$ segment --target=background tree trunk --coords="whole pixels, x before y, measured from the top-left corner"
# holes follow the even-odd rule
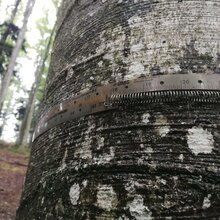
[[[20,30],[17,41],[12,53],[6,74],[4,76],[0,90],[0,113],[2,108],[4,100],[8,91],[8,90],[12,76],[13,76],[13,72],[16,64],[16,60],[19,54],[25,35],[27,24],[28,20],[33,8],[35,1],[36,0],[28,0],[24,15],[23,24],[21,29]]]
[[[50,49],[51,47],[52,41],[54,37],[54,32],[55,28],[54,27],[49,38],[47,41],[46,47],[44,53],[40,59],[39,63],[36,70],[35,77],[35,81],[31,89],[26,107],[24,118],[22,121],[21,127],[20,129],[19,136],[17,142],[18,145],[27,146],[28,144],[28,135],[31,127],[31,123],[33,118],[34,109],[34,105],[36,100],[36,94],[38,90],[42,77],[45,67],[45,63],[48,58]]]
[[[220,145],[220,128],[220,105],[212,103],[170,103],[162,102],[144,105],[139,104],[129,108],[117,109],[83,117],[60,124],[37,137],[32,146],[32,153],[23,194],[17,215],[17,219],[137,219],[183,219],[220,218]],[[150,75],[183,74],[219,74],[220,2],[212,0],[208,1],[204,0],[198,1],[191,0],[173,1],[168,0],[148,1],[144,0],[110,1],[74,1],[64,0],[58,18],[58,27],[45,96],[41,111],[41,116],[54,105],[68,99],[81,90],[90,89],[95,85],[103,85]],[[67,72],[59,72],[68,65],[74,66]]]
[[[14,8],[13,8],[11,16],[9,20],[10,23],[13,23],[18,10],[18,8],[21,2],[21,0],[16,0]]]
[[[2,138],[4,129],[7,124],[8,116],[12,113],[12,109],[11,102],[13,97],[13,93],[11,90],[9,94],[8,92],[8,98],[7,96],[8,102],[2,116],[1,115],[2,119],[2,124],[0,126],[0,139]]]
[[[0,57],[3,56],[3,52],[5,47],[6,47],[6,41],[11,32],[9,24],[8,26],[7,24],[6,29],[2,34],[1,38],[0,39]],[[10,24],[14,24],[15,17],[17,13],[19,4],[20,4],[21,0],[16,0],[14,7],[11,13],[10,17],[6,23]],[[2,85],[3,76],[0,76],[0,89]]]
[[[40,64],[37,69],[35,77],[36,77],[35,81],[31,89],[26,107],[25,112],[24,118],[22,121],[21,126],[19,132],[18,138],[16,142],[16,144],[20,146],[25,147],[28,145],[28,137],[31,125],[33,113],[34,113],[34,104],[37,88],[40,82],[42,70],[41,65],[43,64]]]
[[[17,13],[19,4],[20,4],[21,0],[16,0],[15,5],[11,13],[11,15],[8,21],[8,23],[14,23],[14,20]],[[2,52],[2,48],[5,43],[7,38],[9,34],[9,27],[7,27],[7,28],[3,34],[0,40],[0,55]]]

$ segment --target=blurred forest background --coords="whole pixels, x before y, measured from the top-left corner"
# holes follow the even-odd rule
[[[57,10],[59,5],[59,0],[9,0],[0,0],[0,139],[7,142],[13,142],[21,146],[28,146],[30,142],[34,127],[39,104],[42,99],[48,68],[50,57],[52,42],[53,42],[56,17]]]
[[[20,198],[21,190],[27,166],[33,131],[36,123],[39,106],[42,99],[48,71],[55,30],[56,18],[60,0],[0,0],[0,220],[15,219],[15,214]]]

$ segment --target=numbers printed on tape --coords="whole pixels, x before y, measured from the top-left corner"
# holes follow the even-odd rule
[[[47,112],[44,115],[39,122],[35,130],[34,139],[49,129],[61,123],[77,118],[95,113],[117,108],[118,106],[123,104],[146,103],[164,102],[168,101],[171,102],[177,100],[175,97],[187,99],[187,96],[191,101],[206,102],[219,102],[220,90],[220,74],[214,74],[206,75],[204,74],[177,74],[173,75],[168,75],[154,76],[146,78],[139,78],[135,80],[127,81],[91,88],[89,92],[84,93],[80,93],[69,100],[63,101],[55,106]]]

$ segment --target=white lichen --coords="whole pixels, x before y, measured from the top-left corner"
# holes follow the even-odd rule
[[[142,144],[144,143],[140,144],[140,148],[143,149],[144,148],[144,144]]]
[[[97,206],[101,208],[109,211],[116,208],[118,203],[118,200],[117,195],[114,190],[112,186],[110,185],[100,185],[98,186],[97,197]]]
[[[128,74],[126,75],[125,75],[124,79],[126,80],[130,80],[135,79],[139,77],[144,74],[145,69],[143,64],[139,63],[141,62],[133,61],[135,62],[132,62],[129,68]]]
[[[46,181],[44,181],[42,185],[43,187],[44,190],[46,186]]]
[[[153,153],[153,148],[149,147],[145,147],[147,148],[143,151],[148,154]]]
[[[159,135],[162,137],[164,137],[168,134],[170,130],[170,126],[162,126],[157,130],[159,131]]]
[[[160,182],[164,185],[168,184],[166,183],[168,182],[164,179],[160,179]]]
[[[134,193],[135,191],[135,182],[133,181],[128,181],[130,182],[126,183],[125,188],[126,191],[130,194]]]
[[[200,153],[208,154],[212,153],[212,151],[214,147],[214,141],[213,136],[210,131],[206,130],[208,129],[203,129],[203,128],[199,126],[200,127],[194,127],[188,130],[188,133],[187,138],[188,138],[187,142],[189,147],[194,154],[197,155]]]
[[[166,117],[163,115],[158,115],[156,118],[156,123],[155,121],[156,129],[158,133],[161,137],[165,137],[169,132],[170,130],[170,126],[166,124],[168,123],[167,121],[167,117]]]
[[[70,189],[69,194],[70,200],[72,204],[73,205],[77,205],[80,194],[80,188],[79,184],[74,184]]]
[[[41,202],[41,204],[43,204],[45,199],[45,197],[42,197]]]
[[[131,215],[137,220],[151,220],[152,218],[151,216],[152,214],[148,207],[145,205],[144,204],[144,200],[142,196],[140,195],[136,195],[132,201],[127,204],[128,207]]]
[[[63,103],[60,103],[60,105],[59,110],[62,111],[63,109]]]
[[[118,220],[129,220],[129,218],[125,215],[123,215],[119,217]]]
[[[209,194],[208,196],[204,198],[203,203],[202,209],[203,208],[204,209],[208,209],[211,205],[211,200],[210,202],[211,195]]]
[[[66,147],[64,155],[62,160],[61,165],[59,169],[61,171],[65,169],[67,165],[66,164],[66,160],[68,151],[67,147]]]
[[[182,154],[179,155],[179,159],[182,163],[184,159],[184,155]]]
[[[86,187],[88,184],[88,180],[84,180],[82,183],[83,187]]]
[[[54,139],[55,133],[53,129],[51,129],[49,130],[49,134],[48,138],[50,139]]]
[[[148,113],[144,113],[142,116],[142,123],[147,124],[149,122],[150,114]]]
[[[135,27],[139,27],[141,24],[143,20],[142,18],[136,15],[134,16],[132,16],[132,17],[128,19],[129,26],[133,29]]]
[[[104,137],[98,136],[97,134],[97,149],[102,149],[100,148],[104,147],[104,141],[105,141]]]

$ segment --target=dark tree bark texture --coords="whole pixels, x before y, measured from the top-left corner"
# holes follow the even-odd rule
[[[149,104],[139,104],[83,117],[66,122],[50,129],[35,139],[23,194],[17,216],[19,220],[45,219],[49,220],[62,219],[94,219],[101,220],[108,219],[131,220],[160,219],[220,219],[220,107],[219,103],[173,102],[161,102]],[[220,0],[113,0],[64,0],[59,13],[57,34],[56,36],[45,97],[41,110],[41,116],[55,105],[73,97],[77,92],[90,90],[93,86],[150,76],[180,74],[220,74]],[[70,70],[60,73],[67,65],[74,65]]]

